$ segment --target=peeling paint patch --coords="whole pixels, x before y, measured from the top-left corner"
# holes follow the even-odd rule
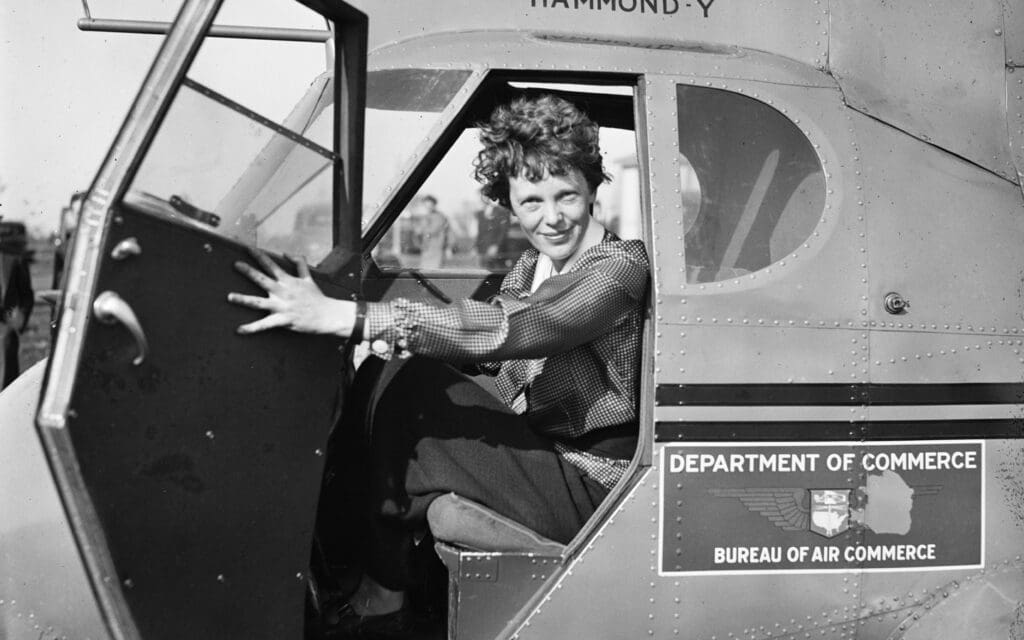
[[[1008,636],[1009,640],[1024,640],[1024,602],[1018,604],[1011,622]]]
[[[1007,447],[1002,453],[1005,459],[1000,462],[996,470],[995,476],[1007,498],[1006,506],[1013,517],[1013,521],[1018,528],[1024,530],[1024,449],[1017,447]]]

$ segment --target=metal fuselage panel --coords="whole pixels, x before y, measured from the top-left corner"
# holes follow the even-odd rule
[[[12,639],[54,640],[63,637],[87,637],[100,640],[108,637],[55,486],[49,479],[49,471],[43,450],[36,433],[34,421],[46,362],[41,361],[26,371],[0,395],[0,495],[0,513],[6,514],[0,526],[0,637]]]
[[[1024,585],[1018,553],[1024,546],[1021,522],[1021,408],[1013,385],[1022,381],[1019,274],[1024,266],[1015,248],[1024,240],[1021,193],[1015,184],[905,132],[851,109],[829,75],[757,52],[723,55],[644,50],[639,48],[559,43],[527,35],[490,33],[429,37],[381,49],[374,62],[379,68],[456,64],[467,58],[484,67],[568,75],[583,69],[641,75],[646,146],[638,150],[649,164],[649,241],[652,245],[655,339],[654,389],[712,389],[706,402],[657,402],[649,428],[657,432],[652,464],[596,531],[570,552],[564,567],[549,579],[500,637],[716,637],[794,638],[824,633],[863,638],[918,637],[942,628],[958,638],[948,619],[972,620],[971,606],[989,607],[1004,617],[1010,604],[988,600],[995,588],[1019,601]],[[856,452],[872,451],[864,439],[893,439],[910,432],[927,442],[940,433],[987,439],[977,481],[986,488],[973,506],[983,512],[982,567],[863,572],[857,567],[818,573],[762,573],[751,575],[672,575],[659,569],[660,554],[672,552],[660,538],[669,486],[662,481],[661,452],[687,431],[670,432],[667,425],[694,423],[749,440],[772,438],[808,444],[844,441]],[[806,241],[768,268],[717,282],[688,282],[681,227],[676,90],[681,85],[708,87],[752,97],[779,111],[806,136],[823,168],[826,192],[821,216]],[[894,315],[885,310],[884,297],[895,290],[911,302],[909,313]],[[994,391],[979,387],[959,400],[956,390],[968,383],[989,383]],[[705,522],[709,532],[721,523]]]
[[[468,4],[459,0],[411,3],[403,0],[361,0],[355,3],[370,15],[372,23],[370,42],[372,48],[440,32],[459,33],[482,30],[557,31],[583,38],[606,36],[622,42],[708,44],[771,52],[779,56],[793,59],[811,67],[825,65],[828,51],[828,8],[826,3],[791,0],[762,5],[721,0],[703,1],[707,15],[699,3],[670,0],[519,0]]]
[[[668,576],[659,575],[661,504],[675,486],[661,481],[665,470],[659,465],[661,444],[656,448],[655,463],[599,533],[599,537],[570,562],[543,601],[514,629],[520,638],[578,637],[605,638],[782,638],[835,637],[881,640],[888,638],[990,638],[992,631],[1006,632],[1013,606],[1024,597],[1024,575],[1019,553],[1024,546],[1024,533],[1020,526],[1020,482],[1005,479],[1007,472],[1021,475],[1021,441],[986,441],[987,524],[984,569],[861,573],[856,571],[835,573]],[[714,521],[704,524],[714,531]]]
[[[909,3],[840,2],[831,4],[830,55],[829,65],[851,106],[963,157],[1006,178],[1017,180],[1006,136],[1005,68],[1010,43],[1024,34],[1010,25],[1003,26],[1003,4],[998,0],[971,0],[960,2],[945,2],[941,8]]]
[[[645,43],[652,48],[756,50],[827,72],[838,80],[849,105],[1019,184],[1024,161],[1020,143],[1020,85],[1013,71],[1024,65],[1024,10],[1009,0],[946,1],[924,5],[912,3],[830,2],[794,0],[759,5],[721,0],[695,2],[612,0],[523,0],[467,6],[457,0],[412,4],[398,0],[363,1],[376,23],[370,40],[373,47],[443,31],[454,33],[499,28],[525,32],[559,32],[573,36],[579,42],[614,41],[637,44]],[[1005,132],[1008,124],[1015,142],[1010,145]]]
[[[773,83],[821,87],[837,87],[835,80],[820,70],[787,57],[767,54],[757,49],[736,46],[705,48],[689,46],[678,38],[648,44],[623,38],[602,37],[599,33],[557,31],[548,24],[531,31],[505,29],[440,33],[382,46],[373,51],[368,65],[371,70],[392,68],[433,67],[447,68],[480,65],[490,69],[516,71],[567,71],[576,74],[599,73],[630,73],[654,75],[684,74],[703,79],[728,78],[750,79]]]
[[[697,285],[685,283],[677,238],[658,234],[661,349],[659,384],[764,383],[856,384],[866,382],[892,383],[1021,382],[1020,349],[1024,333],[1019,275],[1024,265],[1018,248],[1024,240],[1024,209],[1017,187],[951,155],[843,107],[837,95],[821,90],[771,87],[760,94],[788,108],[818,147],[828,177],[826,202],[821,221],[804,246],[764,271],[723,282]],[[884,309],[884,299],[888,292],[898,292],[912,304],[908,313],[893,316]],[[749,84],[737,82],[731,85],[750,90]]]

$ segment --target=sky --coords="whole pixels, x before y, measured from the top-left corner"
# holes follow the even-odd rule
[[[37,231],[49,232],[59,224],[59,213],[74,191],[87,189],[101,163],[159,47],[161,36],[79,31],[77,21],[85,15],[82,0],[5,0],[0,7],[0,215],[9,220],[21,220]],[[217,22],[225,24],[281,26],[318,29],[324,28],[320,18],[291,0],[227,0]],[[169,21],[175,16],[179,0],[88,0],[92,17]],[[260,66],[240,64],[222,70],[211,60],[207,75],[225,92],[243,101],[247,96],[234,94],[259,88],[265,98],[281,97],[280,105],[264,107],[270,110],[290,107],[296,102],[295,90],[268,92],[261,90],[265,85],[250,79]],[[303,89],[323,66],[325,57],[323,44],[281,44],[281,48],[309,63],[311,73],[299,80]],[[245,44],[226,40],[217,45],[228,49]]]

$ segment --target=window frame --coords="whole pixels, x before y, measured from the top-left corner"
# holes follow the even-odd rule
[[[398,182],[387,192],[373,218],[365,223],[362,248],[364,261],[372,263],[370,253],[393,226],[443,159],[465,130],[471,127],[468,116],[478,97],[486,91],[491,83],[536,82],[555,84],[584,84],[634,87],[634,133],[637,137],[637,153],[640,154],[639,132],[636,123],[640,113],[636,108],[640,75],[634,74],[615,74],[592,72],[569,73],[562,71],[529,71],[478,67],[473,67],[474,72],[460,91],[462,99],[451,103],[431,134],[420,144],[398,176]],[[445,276],[440,271],[432,271],[431,275]],[[488,272],[479,268],[481,274]],[[453,272],[442,268],[442,272]]]
[[[439,163],[465,129],[466,114],[491,81],[622,86],[632,86],[633,131],[636,141],[641,219],[641,238],[648,252],[651,268],[650,284],[645,308],[638,402],[639,437],[636,451],[625,474],[567,546],[561,557],[567,560],[576,557],[608,522],[612,514],[638,485],[651,467],[655,442],[654,404],[655,380],[655,326],[653,308],[655,297],[655,247],[652,228],[652,186],[651,173],[653,144],[649,137],[648,110],[655,108],[649,101],[647,90],[648,76],[642,73],[619,73],[515,70],[499,68],[480,68],[473,78],[472,88],[435,129],[436,134],[425,140],[414,155],[410,165],[400,174],[400,182],[389,193],[364,231],[362,252],[364,264],[373,264],[370,252],[397,220]],[[465,274],[446,269],[443,273],[430,273],[430,277],[458,277]],[[669,104],[655,106],[659,112],[674,113],[674,95]],[[538,589],[534,597],[542,597],[546,589]],[[511,552],[498,552],[497,555],[517,555]]]

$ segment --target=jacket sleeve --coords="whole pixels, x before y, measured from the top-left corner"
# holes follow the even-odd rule
[[[607,332],[643,300],[647,282],[647,264],[621,257],[609,258],[593,262],[586,268],[549,278],[533,294],[520,298],[501,294],[488,303],[471,300],[460,300],[444,307],[401,299],[385,303],[370,303],[367,312],[367,339],[384,342],[391,349],[456,362],[478,363],[514,359],[547,357],[586,343]]]

